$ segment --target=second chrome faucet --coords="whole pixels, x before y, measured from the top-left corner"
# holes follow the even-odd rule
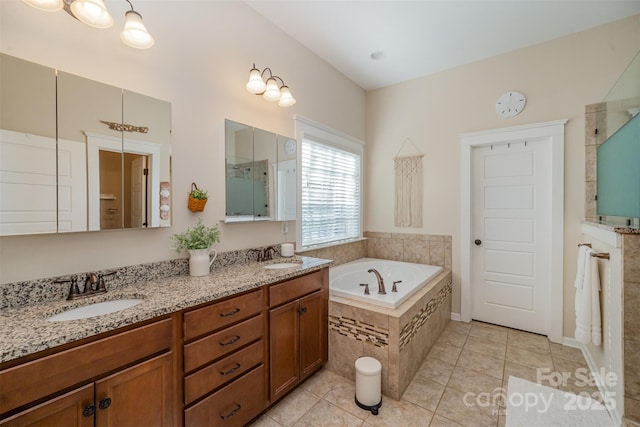
[[[373,268],[372,268],[367,271],[370,273],[374,273],[377,279],[378,283],[378,294],[386,295],[386,292],[383,278],[377,270]]]

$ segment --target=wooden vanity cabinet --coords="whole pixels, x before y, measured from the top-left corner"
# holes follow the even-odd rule
[[[183,348],[184,360],[184,422],[186,427],[215,426],[243,426],[267,407],[267,372],[265,368],[266,342],[266,308],[265,293],[262,288],[251,292],[185,312],[184,317],[184,344]]]
[[[173,314],[149,323],[67,345],[0,366],[0,427],[81,427],[244,426],[327,362],[328,306],[328,267],[320,271]]]
[[[83,416],[84,409],[93,404],[94,400],[94,388],[93,384],[84,386],[25,411],[0,423],[4,427],[22,427],[26,426],[35,427],[52,427],[56,426],[75,427],[93,427],[95,422],[93,416]]]
[[[317,272],[269,287],[270,300],[269,321],[270,360],[270,398],[272,403],[279,399],[327,362],[328,307],[328,268]]]
[[[173,383],[172,354],[165,354],[121,371],[95,383],[96,421],[95,426],[100,427],[121,427],[164,426],[169,427],[174,425],[173,410],[175,404]]]
[[[68,427],[79,426],[117,427],[174,426],[175,396],[172,343],[172,319],[166,319],[65,350],[0,371],[2,414],[21,407],[28,408],[0,421],[1,427],[26,426]],[[42,402],[34,406],[29,406],[33,402]],[[58,395],[61,391],[70,390],[66,393]]]

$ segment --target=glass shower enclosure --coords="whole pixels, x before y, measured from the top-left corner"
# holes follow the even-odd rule
[[[598,132],[606,132],[607,139],[597,147],[597,214],[600,222],[621,226],[640,227],[640,54],[638,54],[608,94],[604,101],[606,105],[599,114],[605,115],[599,118]]]

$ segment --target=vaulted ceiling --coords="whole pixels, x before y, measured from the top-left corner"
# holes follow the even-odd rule
[[[360,0],[311,1],[307,0],[246,0],[248,5],[366,90],[382,87],[418,77],[438,72],[577,32],[640,13],[640,0],[604,0],[594,1],[572,0],[470,0],[412,0]]]

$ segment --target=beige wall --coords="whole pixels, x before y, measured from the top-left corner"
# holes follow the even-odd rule
[[[3,0],[0,4],[0,50],[5,53],[171,102],[173,126],[172,167],[173,176],[172,203],[174,226],[168,229],[134,230],[0,238],[0,279],[2,283],[171,259],[179,256],[171,248],[170,235],[196,223],[200,216],[210,225],[224,218],[224,119],[227,118],[285,135],[294,135],[293,114],[299,114],[361,139],[365,136],[365,92],[356,85],[241,2],[142,1],[135,4],[156,41],[153,49],[141,51],[129,48],[118,40],[127,2],[109,2],[109,7],[115,19],[115,26],[107,30],[97,30],[75,21],[64,12],[46,13],[29,7],[17,0]],[[222,251],[278,243],[285,239],[279,223],[221,225],[223,236],[217,249]],[[287,83],[298,102],[295,106],[285,109],[247,92],[245,86],[252,63],[261,68],[268,66]],[[209,191],[210,199],[203,214],[192,214],[187,208],[187,195],[193,181]],[[290,224],[288,240],[292,240],[294,227]]]
[[[585,121],[584,116],[585,106],[602,100],[640,48],[640,14],[611,24],[428,76],[367,93],[366,203],[364,228],[368,230],[452,235],[454,287],[452,312],[460,313],[460,137],[461,133],[568,118],[565,135],[565,189],[564,336],[574,336],[573,284],[578,244],[581,237],[580,225],[583,218]],[[420,229],[397,228],[393,224],[393,158],[407,137],[425,154],[424,165],[424,226]],[[527,105],[523,113],[511,119],[502,118],[495,113],[494,105],[497,98],[507,90],[518,90],[527,96]]]

